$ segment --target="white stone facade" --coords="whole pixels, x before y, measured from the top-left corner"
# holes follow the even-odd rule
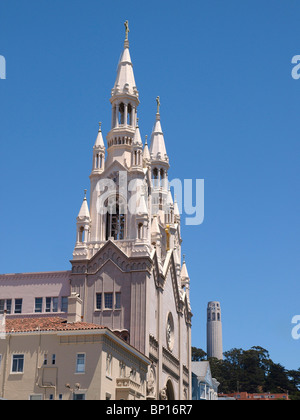
[[[157,111],[149,149],[147,140],[143,146],[138,120],[139,93],[136,86],[129,49],[129,42],[126,38],[118,68],[116,81],[110,99],[112,111],[111,128],[106,137],[107,148],[104,143],[101,124],[93,150],[93,166],[90,178],[90,206],[85,197],[77,219],[77,240],[73,254],[71,284],[72,292],[79,294],[83,301],[83,321],[105,325],[114,330],[118,330],[130,344],[149,357],[153,363],[150,371],[151,383],[148,394],[149,399],[167,398],[184,399],[191,397],[191,312],[189,296],[189,279],[185,262],[181,263],[180,214],[169,190],[168,183],[169,160],[161,127],[160,102],[157,97]]]

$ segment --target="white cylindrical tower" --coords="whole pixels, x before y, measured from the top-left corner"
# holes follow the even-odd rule
[[[207,357],[214,357],[220,360],[224,359],[223,358],[222,332],[221,311],[220,303],[216,301],[212,301],[208,303],[207,312]]]

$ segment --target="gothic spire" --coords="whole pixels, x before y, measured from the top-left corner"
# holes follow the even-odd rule
[[[157,104],[157,108],[156,119],[154,127],[152,132],[151,139],[150,151],[151,159],[155,161],[162,161],[168,163],[168,158],[166,150],[164,137],[163,132],[161,127],[160,116],[160,98],[158,97],[156,98]]]

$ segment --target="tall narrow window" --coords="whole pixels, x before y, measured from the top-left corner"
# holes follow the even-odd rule
[[[15,309],[14,313],[19,314],[23,313],[22,312],[22,299],[15,299]]]
[[[128,104],[127,119],[127,125],[132,125],[132,108],[130,104]]]
[[[61,297],[61,312],[68,312],[68,297]]]
[[[101,310],[102,308],[102,293],[96,293],[96,308],[97,310]]]
[[[81,354],[77,354],[76,365],[76,373],[84,373],[85,371],[85,354],[83,353]]]
[[[82,226],[80,227],[79,236],[79,242],[81,242],[81,244],[84,240],[84,227]]]
[[[40,313],[42,312],[42,308],[43,298],[35,298],[35,313]]]
[[[124,124],[124,114],[125,108],[123,103],[121,103],[119,107],[119,124],[122,125]]]
[[[138,225],[138,239],[141,239],[139,240],[143,239],[143,225],[144,224],[140,223]]]
[[[7,314],[11,314],[11,311],[12,299],[7,299],[6,302],[6,308]]]
[[[155,168],[153,170],[153,183],[154,187],[157,187],[158,185],[158,170],[159,169]]]

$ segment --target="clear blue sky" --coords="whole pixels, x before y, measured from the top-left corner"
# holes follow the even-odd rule
[[[206,349],[206,307],[209,300],[219,300],[222,305],[224,350],[262,346],[269,351],[272,359],[290,369],[299,369],[300,342],[291,338],[292,317],[300,313],[299,220],[300,82],[291,77],[292,57],[300,53],[300,6],[298,0],[192,0],[185,2],[170,0],[143,2],[134,1],[58,0],[1,1],[0,28],[0,53],[7,61],[7,80],[0,80],[0,146],[1,238],[0,245],[0,273],[60,270],[69,269],[75,240],[75,224],[85,188],[89,188],[93,146],[100,120],[105,134],[110,130],[111,114],[109,99],[124,38],[124,21],[128,18],[130,25],[130,50],[140,97],[139,118],[142,137],[150,135],[155,118],[157,94],[161,97],[161,120],[171,165],[170,178],[205,179],[205,220],[201,226],[183,226],[183,247],[191,280],[191,297],[193,314],[192,345]]]

